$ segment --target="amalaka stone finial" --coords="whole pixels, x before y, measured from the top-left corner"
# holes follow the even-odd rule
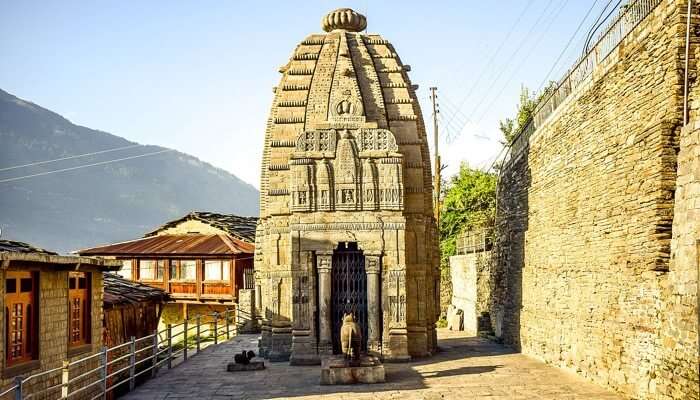
[[[329,32],[336,30],[344,30],[352,32],[359,32],[365,29],[367,25],[367,21],[365,16],[349,8],[341,8],[333,11],[328,14],[322,19],[321,24],[324,31]]]

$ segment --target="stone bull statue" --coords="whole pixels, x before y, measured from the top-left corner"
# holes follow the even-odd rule
[[[362,341],[362,334],[360,326],[357,322],[354,321],[354,317],[352,313],[348,313],[343,315],[343,323],[340,332],[340,337],[342,353],[344,354],[346,359],[355,360],[359,361]]]

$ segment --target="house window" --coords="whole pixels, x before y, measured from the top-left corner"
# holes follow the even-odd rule
[[[69,346],[78,346],[90,343],[90,314],[90,274],[82,272],[69,272]]]
[[[205,280],[214,281],[230,281],[230,268],[231,264],[229,260],[205,260],[204,278]]]
[[[165,263],[163,262],[166,260],[139,260],[139,280],[162,280],[163,276]]]
[[[5,281],[5,325],[6,363],[8,367],[20,363],[37,359],[38,319],[38,273],[23,271],[7,271]]]
[[[124,278],[127,279],[131,280],[132,278],[132,260],[122,260],[122,266],[120,270],[116,273],[118,274]]]
[[[254,269],[250,267],[243,269],[243,274],[244,288],[247,289],[253,289],[254,287]]]
[[[196,267],[197,269],[197,264],[196,260],[172,260],[170,266],[170,280],[190,280],[195,281],[197,278]]]

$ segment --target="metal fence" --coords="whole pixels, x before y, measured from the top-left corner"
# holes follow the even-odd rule
[[[493,245],[494,231],[492,227],[467,231],[457,237],[456,242],[456,254],[461,255],[484,251],[490,251]]]
[[[548,96],[539,102],[531,118],[516,136],[511,144],[509,156],[513,157],[518,154],[527,146],[530,137],[545,121],[567,98],[573,92],[583,84],[592,73],[596,66],[603,62],[632,30],[641,22],[660,4],[663,0],[634,0],[622,6],[616,15],[610,21],[601,32],[592,48],[584,54],[558,83]]]
[[[237,334],[238,329],[250,316],[242,315],[240,310],[226,310],[226,312],[209,314],[206,320],[200,315],[177,324],[168,324],[165,329],[141,338],[131,337],[130,341],[110,348],[104,347],[100,352],[72,361],[63,361],[62,366],[25,377],[16,377],[13,385],[0,392],[0,399],[14,399],[18,400],[37,399],[106,399],[118,392],[124,392],[133,390],[138,380],[156,376],[159,369],[165,366],[169,369],[177,362],[186,362],[193,354],[198,354],[203,346],[228,340]]]

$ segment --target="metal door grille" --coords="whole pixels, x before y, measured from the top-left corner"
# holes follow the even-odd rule
[[[332,325],[333,343],[333,350],[335,354],[341,353],[340,336],[340,331],[345,313],[354,312],[355,318],[360,325],[363,337],[362,346],[363,351],[367,349],[367,290],[365,266],[365,259],[362,251],[358,250],[356,243],[343,244],[342,242],[334,252],[333,256],[331,284]]]

